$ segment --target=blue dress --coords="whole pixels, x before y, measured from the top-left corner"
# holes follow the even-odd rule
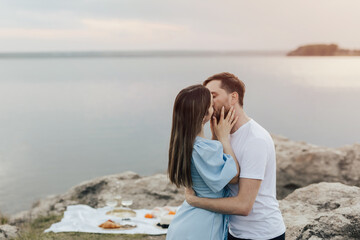
[[[197,136],[193,148],[191,163],[191,173],[194,191],[198,197],[213,198],[220,198],[227,197],[227,191],[226,186],[229,182],[237,173],[236,164],[231,156],[223,153],[223,149],[222,144],[218,141],[205,139]],[[166,240],[219,240],[226,239],[227,235],[227,216],[222,214],[198,208],[193,207],[184,201],[171,223],[168,230]]]

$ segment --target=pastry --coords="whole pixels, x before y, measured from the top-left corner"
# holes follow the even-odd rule
[[[103,223],[100,225],[98,226],[105,229],[113,229],[120,228],[122,225],[117,224],[111,220],[107,220],[107,221]]]
[[[117,229],[121,230],[132,229],[136,227],[136,225],[132,225],[128,224],[122,225],[118,224],[111,220],[107,220],[107,221],[103,223],[100,225],[98,226],[104,229]]]

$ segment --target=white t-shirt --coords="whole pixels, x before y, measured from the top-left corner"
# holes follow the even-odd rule
[[[229,226],[230,234],[238,238],[262,240],[274,238],[284,233],[286,229],[283,220],[276,197],[276,156],[274,143],[269,133],[252,119],[243,125],[234,133],[230,135],[230,139],[233,150],[240,166],[240,178],[258,179],[262,180],[260,188],[251,212],[248,216],[230,215]],[[232,196],[238,196],[238,184],[228,184]]]

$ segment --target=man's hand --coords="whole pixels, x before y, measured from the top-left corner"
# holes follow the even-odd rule
[[[185,188],[185,198],[188,204],[192,205],[198,197],[196,196],[195,191],[191,188]]]

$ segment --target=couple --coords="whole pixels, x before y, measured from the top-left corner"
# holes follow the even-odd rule
[[[276,160],[274,144],[270,134],[256,122],[248,117],[243,109],[243,101],[245,89],[244,83],[231,73],[220,73],[210,77],[201,85],[194,85],[180,91],[175,100],[173,112],[172,128],[170,140],[168,174],[171,182],[177,185],[186,187],[185,195],[186,199],[176,214],[168,230],[167,240],[190,240],[256,239],[263,240],[274,239],[278,240],[285,239],[285,227],[276,197]],[[210,120],[212,140],[204,138],[204,124]]]

